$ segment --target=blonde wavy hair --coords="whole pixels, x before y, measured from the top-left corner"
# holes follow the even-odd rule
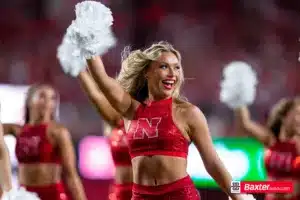
[[[131,52],[130,48],[126,47],[122,54],[122,65],[121,70],[119,74],[116,79],[121,85],[124,89],[127,92],[134,98],[142,103],[148,96],[148,88],[147,81],[145,77],[146,71],[151,63],[152,61],[156,61],[161,55],[164,52],[171,52],[176,56],[181,66],[181,55],[178,50],[175,49],[170,43],[166,42],[159,42],[153,44],[148,48],[144,50],[136,50]],[[174,98],[181,100],[185,99],[180,93],[182,85],[184,81],[184,77],[182,68],[180,68],[181,71],[180,76],[173,94]]]

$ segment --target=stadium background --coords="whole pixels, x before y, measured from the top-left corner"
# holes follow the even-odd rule
[[[184,1],[176,0],[102,0],[112,9],[115,20],[114,30],[118,39],[118,45],[107,54],[104,58],[109,74],[114,75],[118,72],[120,65],[120,53],[125,46],[131,45],[133,49],[142,47],[156,41],[165,40],[171,42],[182,52],[184,70],[186,79],[184,93],[191,102],[199,106],[206,116],[218,150],[233,175],[239,178],[265,178],[264,171],[261,161],[262,147],[254,141],[237,132],[234,125],[232,112],[219,102],[219,84],[223,67],[230,62],[238,60],[249,63],[258,73],[259,81],[257,99],[251,109],[253,118],[263,123],[272,104],[282,97],[298,95],[300,91],[299,77],[300,69],[298,61],[300,28],[300,1],[294,0],[188,0]],[[102,121],[81,90],[77,81],[63,74],[56,58],[56,49],[66,28],[74,17],[74,6],[78,0],[2,0],[0,8],[0,84],[1,118],[3,122],[15,122],[22,123],[22,106],[26,86],[37,82],[50,83],[60,92],[61,101],[60,108],[60,119],[71,131],[77,151],[79,169],[89,199],[94,200],[106,196],[113,172],[111,160],[105,139],[101,137],[102,133]],[[195,149],[190,147],[189,170],[202,193],[202,199],[226,199],[225,195],[217,190],[208,179]],[[6,138],[13,155],[14,138]],[[16,174],[17,166],[13,157],[14,166],[13,170]],[[237,164],[244,167],[235,168]]]

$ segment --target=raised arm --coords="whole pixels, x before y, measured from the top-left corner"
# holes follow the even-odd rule
[[[122,120],[122,116],[112,107],[104,95],[100,90],[97,85],[94,81],[93,77],[90,75],[88,71],[81,71],[78,77],[81,85],[90,100],[94,105],[97,109],[98,113],[102,116],[104,120],[110,124],[111,126],[115,126],[119,124],[120,120]]]
[[[266,146],[271,146],[275,141],[276,140],[274,136],[268,128],[255,122],[251,120],[249,111],[247,107],[240,107],[242,108],[237,108],[235,111],[235,117],[239,127],[240,128],[248,134],[252,136],[262,143]]]
[[[192,141],[195,145],[199,152],[203,161],[205,167],[207,171],[211,176],[218,184],[222,190],[234,200],[239,199],[237,195],[230,193],[230,186],[232,179],[231,175],[229,173],[226,169],[215,150],[209,130],[206,119],[202,112],[195,106],[192,106],[187,113],[186,119],[189,119],[188,123],[189,127],[189,135]]]
[[[134,115],[134,112],[137,107],[139,103],[130,96],[121,86],[116,80],[108,76],[106,72],[102,61],[100,57],[95,57],[92,59],[88,60],[88,64],[92,74],[98,86],[103,93],[106,97],[107,99],[114,108],[118,112],[123,116],[130,118]]]
[[[3,130],[2,124],[0,122],[0,181],[1,187],[4,192],[8,192],[12,187],[11,178],[11,167],[8,150],[6,146],[4,141]]]

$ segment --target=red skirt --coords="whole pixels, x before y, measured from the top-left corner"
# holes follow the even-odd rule
[[[109,197],[108,199],[111,200],[131,200],[132,196],[132,184],[130,183],[126,183],[128,184],[113,184],[110,186]]]
[[[31,192],[37,193],[37,194],[41,200],[69,200],[65,191],[65,189],[63,183],[56,183],[58,184],[53,184],[45,186],[30,186],[20,185],[23,187],[27,190]]]
[[[132,200],[200,200],[200,196],[191,179],[189,176],[187,176],[183,178],[172,183],[156,186],[146,186],[135,184],[133,184],[133,193]]]
[[[265,200],[300,200],[300,196],[296,197],[298,196],[287,198],[280,198],[272,196],[270,196],[266,195],[265,198]]]

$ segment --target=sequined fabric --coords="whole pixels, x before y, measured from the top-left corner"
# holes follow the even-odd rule
[[[273,196],[269,194],[266,194],[265,199],[266,200],[300,200],[300,196],[296,197],[298,196],[292,197],[287,197],[281,198],[283,197],[278,197],[278,198]]]
[[[54,184],[46,186],[28,186],[22,185],[22,187],[27,188],[25,189],[31,192],[37,193],[41,200],[69,200],[69,199],[65,191],[65,187],[64,187],[63,183],[56,183],[58,184]]]
[[[16,139],[16,145],[15,149],[17,160],[18,158],[19,163],[60,163],[61,159],[60,158],[59,153],[56,148],[54,148],[50,142],[47,137],[47,124],[34,125],[36,126],[25,125],[22,130],[20,134]]]
[[[132,196],[132,184],[112,184],[110,188],[109,195],[109,200],[131,200]]]
[[[172,106],[173,98],[168,99],[159,101],[152,102],[146,105],[142,104],[139,107],[136,112],[134,120],[131,121],[131,124],[127,133],[127,137],[129,145],[130,155],[133,157],[141,155],[168,155],[172,156],[185,157],[187,156],[188,148],[189,143],[188,142],[174,123],[172,117]]]
[[[187,177],[170,184],[155,186],[148,186],[134,185],[133,188],[133,193],[132,200],[199,200],[201,199],[199,193],[196,189],[192,181],[188,175]]]
[[[131,158],[129,152],[128,145],[125,133],[124,126],[122,125],[121,127],[115,128],[112,131],[110,138],[110,144],[112,157],[114,162],[115,166],[130,166],[131,164]]]
[[[265,151],[265,164],[268,175],[276,179],[277,178],[282,178],[299,176],[300,169],[300,165],[299,160],[297,156],[297,151],[296,144],[293,142],[277,142],[271,147]]]

